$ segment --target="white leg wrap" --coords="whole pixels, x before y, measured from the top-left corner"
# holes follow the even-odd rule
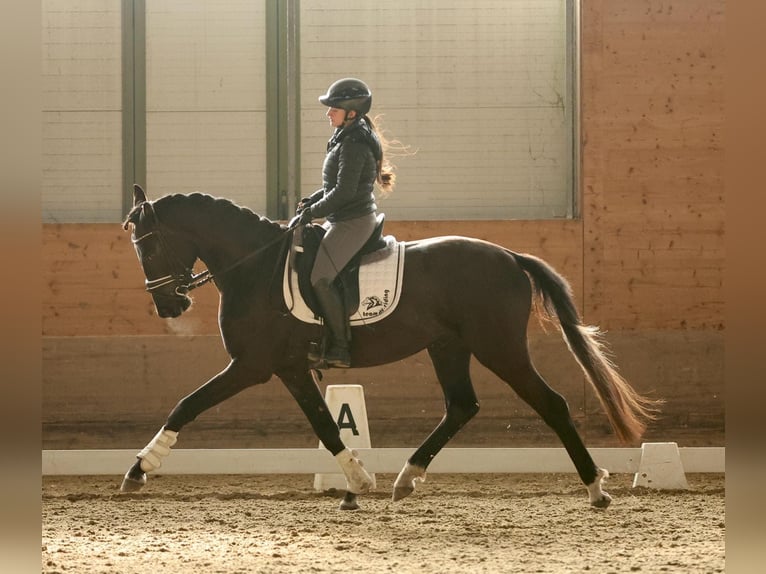
[[[611,501],[611,496],[602,489],[603,481],[609,477],[609,472],[605,469],[599,468],[595,479],[593,483],[587,485],[591,505],[603,508],[607,507]]]
[[[394,488],[406,489],[411,491],[414,490],[416,481],[425,482],[426,478],[426,472],[423,468],[410,464],[412,463],[407,462],[399,474],[394,484]]]
[[[137,454],[137,457],[141,459],[141,469],[145,472],[150,472],[161,467],[162,459],[170,454],[170,449],[177,441],[178,432],[174,431],[168,430],[163,427],[144,449]]]
[[[363,494],[376,487],[375,481],[363,467],[363,463],[356,457],[356,452],[346,448],[335,456],[335,457],[345,476],[347,481],[347,491],[356,494]]]

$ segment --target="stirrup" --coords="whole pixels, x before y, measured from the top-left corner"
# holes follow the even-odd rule
[[[327,369],[331,367],[338,369],[347,369],[351,368],[351,353],[347,347],[339,347],[331,341],[326,341],[324,346],[314,343],[309,343],[309,351],[306,357],[309,363],[309,368],[314,369]]]
[[[350,354],[347,350],[334,353],[328,353],[323,359],[326,364],[330,367],[341,368],[350,368]]]
[[[307,355],[308,361],[308,365],[310,369],[326,369],[330,367],[323,357],[311,352]]]
[[[328,363],[324,360],[323,351],[323,347],[316,343],[310,343],[309,350],[307,354],[308,365],[310,369],[324,369],[328,368]]]
[[[322,353],[321,346],[315,342],[311,342],[309,345],[309,350],[307,354],[307,358],[310,365],[314,368],[319,368],[313,366],[322,361]]]
[[[317,348],[314,347],[309,350],[307,357],[309,363],[309,367],[313,369],[324,369],[332,367],[337,368],[350,368],[350,353],[347,351],[329,350],[322,356]]]

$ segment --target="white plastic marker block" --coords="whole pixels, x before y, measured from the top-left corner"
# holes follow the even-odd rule
[[[360,448],[371,448],[368,420],[363,389],[361,385],[327,385],[325,399],[330,411],[340,430],[340,436],[345,445],[351,449]],[[342,473],[332,474],[315,474],[314,483],[315,490],[322,491],[331,489],[346,490],[346,477]],[[320,440],[319,449],[325,448]],[[370,473],[373,478],[374,474]]]
[[[641,486],[655,489],[666,490],[689,489],[677,444],[673,442],[665,443],[643,443],[641,449],[641,457],[637,471],[634,476],[633,487]]]

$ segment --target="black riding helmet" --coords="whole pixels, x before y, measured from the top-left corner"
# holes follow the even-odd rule
[[[318,98],[323,105],[348,111],[355,110],[360,117],[365,115],[370,110],[372,101],[372,95],[370,89],[363,81],[353,78],[345,78],[336,81],[328,88],[327,93]]]

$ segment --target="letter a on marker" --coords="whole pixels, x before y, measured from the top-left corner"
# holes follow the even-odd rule
[[[342,403],[339,413],[337,424],[340,430],[346,428],[351,430],[354,436],[358,436],[359,432],[350,407],[348,403]]]

